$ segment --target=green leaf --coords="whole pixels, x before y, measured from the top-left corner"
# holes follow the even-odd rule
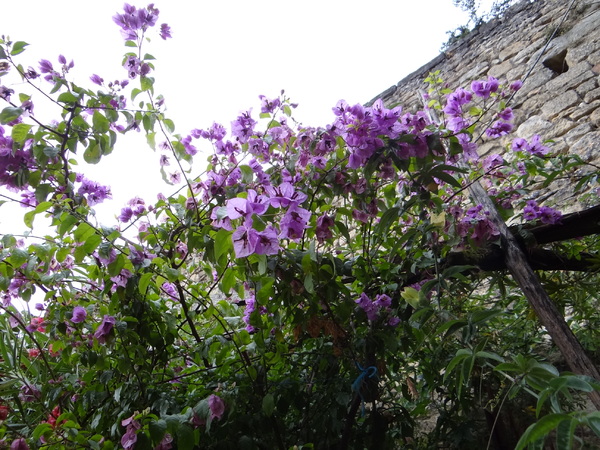
[[[571,416],[564,414],[550,414],[543,417],[536,423],[529,426],[518,442],[514,450],[522,450],[528,445],[544,438],[562,422],[566,420],[572,420]]]
[[[78,97],[77,97],[70,92],[67,91],[62,93],[58,96],[57,101],[60,102],[72,104],[76,104],[78,101]]]
[[[25,42],[21,41],[18,41],[13,44],[10,54],[13,56],[17,55],[23,52],[26,46],[30,45],[29,44]]]
[[[18,143],[24,142],[28,135],[32,125],[20,123],[13,126],[11,135],[13,140]]]
[[[97,164],[101,160],[102,154],[101,148],[99,144],[94,142],[88,146],[84,152],[83,156],[85,161],[90,164]]]
[[[196,444],[195,439],[195,434],[193,429],[188,425],[181,422],[177,430],[177,448],[183,450],[193,450]]]
[[[164,118],[166,119],[163,119],[163,122],[169,132],[172,133],[174,132],[175,128],[174,122],[172,120],[168,119]]]
[[[270,393],[264,396],[262,403],[262,409],[263,413],[268,417],[271,417],[273,413],[275,408],[275,405],[274,396]]]
[[[93,130],[97,133],[101,133],[99,134],[106,133],[110,128],[110,123],[103,114],[98,111],[95,111],[92,118],[92,124]]]
[[[574,442],[575,434],[575,430],[578,424],[578,421],[572,418],[571,420],[565,420],[558,424],[556,431],[556,450],[572,450]]]
[[[146,294],[149,284],[153,276],[153,273],[149,272],[148,273],[144,273],[141,277],[138,283],[138,289],[141,294],[144,295]]]
[[[140,78],[140,82],[142,91],[151,91],[154,83],[154,79],[151,77],[146,77],[148,76]]]
[[[401,297],[409,303],[412,307],[416,309],[418,307],[420,298],[419,291],[411,287],[405,287],[403,291],[401,293]]]
[[[49,423],[45,422],[38,424],[32,433],[32,437],[37,441],[38,440],[43,436],[49,435],[52,431],[52,427]]]
[[[5,107],[0,114],[0,124],[6,124],[15,120],[19,117],[20,117],[23,111],[22,108],[16,107]]]
[[[163,438],[166,432],[167,428],[167,424],[165,420],[159,419],[160,420],[149,422],[149,429],[150,435],[152,439],[155,443],[159,443]]]
[[[461,362],[465,359],[470,357],[472,356],[472,352],[470,350],[466,349],[459,349],[456,354],[455,356],[448,365],[446,369],[446,373],[444,375],[444,380],[447,380],[446,379],[453,369]]]

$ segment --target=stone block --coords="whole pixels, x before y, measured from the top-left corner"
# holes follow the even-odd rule
[[[569,108],[576,105],[580,102],[580,98],[577,93],[573,90],[569,90],[559,95],[544,103],[541,108],[542,113],[542,117],[548,120],[557,117],[560,113]]]
[[[574,88],[588,80],[595,77],[595,74],[592,72],[590,63],[584,61],[574,66],[569,68],[569,70],[557,76],[546,84],[546,88],[550,91],[556,91]]]
[[[506,73],[513,68],[513,65],[511,61],[505,61],[501,63],[496,65],[492,65],[487,74],[487,75],[495,77],[499,79],[504,78]]]
[[[591,92],[599,86],[595,77],[586,81],[575,88],[576,92],[588,103],[597,98],[592,94],[590,99],[586,100],[586,96]]]
[[[585,135],[589,134],[594,131],[592,125],[588,123],[583,123],[574,128],[564,135],[565,143],[571,147],[576,143],[582,139]]]
[[[528,139],[537,134],[545,138],[550,138],[547,135],[553,127],[552,123],[542,118],[539,115],[529,116],[529,118],[517,128],[516,132],[518,136],[523,138]]]
[[[589,61],[589,56],[596,53],[600,48],[600,40],[589,42],[584,42],[571,49],[569,49],[566,57],[566,61],[570,66],[578,63],[584,61]]]
[[[596,109],[600,106],[600,101],[595,101],[591,103],[582,102],[574,111],[569,114],[569,118],[570,118],[576,121],[583,119],[588,116]]]
[[[600,128],[600,108],[597,108],[590,114],[589,121],[592,125],[598,128]]]
[[[525,92],[533,91],[535,89],[547,83],[552,79],[553,73],[551,70],[544,67],[540,65],[538,70],[534,70],[528,79],[524,82],[522,90]]]
[[[517,41],[501,50],[498,55],[500,61],[504,61],[514,56],[523,49],[527,45],[527,41]]]
[[[600,131],[594,131],[583,134],[576,142],[571,145],[571,152],[578,155],[586,161],[591,161],[597,157],[598,151],[598,146],[600,142]]]
[[[564,135],[569,131],[578,126],[578,122],[576,122],[568,118],[564,118],[553,121],[553,127],[551,131],[551,137],[560,137]]]

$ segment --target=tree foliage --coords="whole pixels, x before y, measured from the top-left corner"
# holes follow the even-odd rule
[[[15,94],[8,83],[0,85],[0,97],[7,103],[0,113],[0,177],[4,200],[25,206],[24,225],[31,230],[22,236],[2,234],[0,280],[3,297],[0,343],[0,438],[12,448],[400,448],[501,448],[537,445],[553,430],[561,448],[571,448],[583,429],[599,434],[600,415],[583,409],[584,394],[596,392],[600,386],[588,373],[570,373],[506,268],[505,242],[490,216],[500,213],[580,342],[597,362],[598,226],[582,226],[582,216],[598,223],[597,169],[575,155],[557,153],[538,137],[514,140],[504,153],[478,157],[477,140],[502,137],[512,130],[511,94],[521,87],[520,81],[476,80],[468,87],[447,88],[438,72],[428,76],[423,110],[413,113],[377,102],[371,107],[340,102],[333,108],[332,123],[324,127],[297,126],[293,119],[294,104],[285,96],[261,97],[260,114],[242,113],[227,131],[220,123],[179,135],[154,89],[155,61],[145,50],[159,10],[129,6],[115,17],[128,50],[122,61],[127,79],[109,84],[94,74],[88,87],[66,80],[72,64],[60,56],[58,70],[45,59],[35,68],[22,61],[27,43],[3,37],[0,58],[4,76],[20,78],[34,93]],[[142,130],[151,150],[159,154],[164,181],[181,189],[154,202],[136,196],[117,213],[114,224],[99,223],[93,207],[111,197],[107,180],[91,180],[79,169],[87,164],[109,164],[121,134]],[[572,216],[538,199],[539,191],[568,176],[592,208]],[[482,182],[496,207],[491,211],[469,198],[469,187]],[[34,107],[52,109],[55,120],[41,122],[34,112]],[[213,149],[205,164],[198,163],[200,145]],[[32,312],[23,307],[23,300],[38,304]],[[159,33],[166,40],[171,32],[165,23]]]

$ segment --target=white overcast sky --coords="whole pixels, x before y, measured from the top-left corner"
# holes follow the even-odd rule
[[[162,41],[156,32],[151,32],[152,41],[144,50],[156,56],[156,92],[165,95],[168,117],[175,121],[176,132],[186,135],[192,128],[206,128],[216,121],[228,126],[240,112],[253,106],[256,115],[259,111],[258,94],[274,97],[283,89],[294,102],[299,103],[295,116],[306,125],[325,125],[332,120],[331,108],[340,98],[352,103],[364,103],[438,55],[441,46],[447,37],[446,32],[466,23],[467,15],[454,6],[452,0],[302,0],[249,0],[211,1],[155,0],[155,5],[160,11],[159,23],[167,22],[172,28],[173,39]],[[18,60],[24,65],[37,68],[40,58],[49,59],[56,67],[59,53],[76,63],[69,79],[89,87],[89,76],[95,73],[107,80],[127,78],[121,63],[125,48],[118,28],[111,19],[114,14],[122,11],[123,2],[112,0],[49,0],[5,1],[0,12],[0,33],[31,44]],[[142,190],[147,200],[153,201],[159,189],[167,194],[171,191],[158,183],[158,156],[145,147],[145,138],[140,134],[139,139],[123,140],[114,153],[100,163],[104,172],[93,171],[100,177],[109,178],[115,201],[102,212],[114,218],[125,201]],[[148,3],[129,1],[133,6],[142,7]],[[19,85],[11,85],[13,89],[18,93]]]

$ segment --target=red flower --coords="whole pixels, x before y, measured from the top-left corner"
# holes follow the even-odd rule
[[[9,412],[9,407],[5,405],[0,405],[0,420],[2,421],[6,420],[7,417]]]
[[[52,428],[55,428],[57,423],[57,419],[61,414],[59,406],[58,405],[53,408],[52,412],[48,415],[48,418],[46,422],[52,426]]]

